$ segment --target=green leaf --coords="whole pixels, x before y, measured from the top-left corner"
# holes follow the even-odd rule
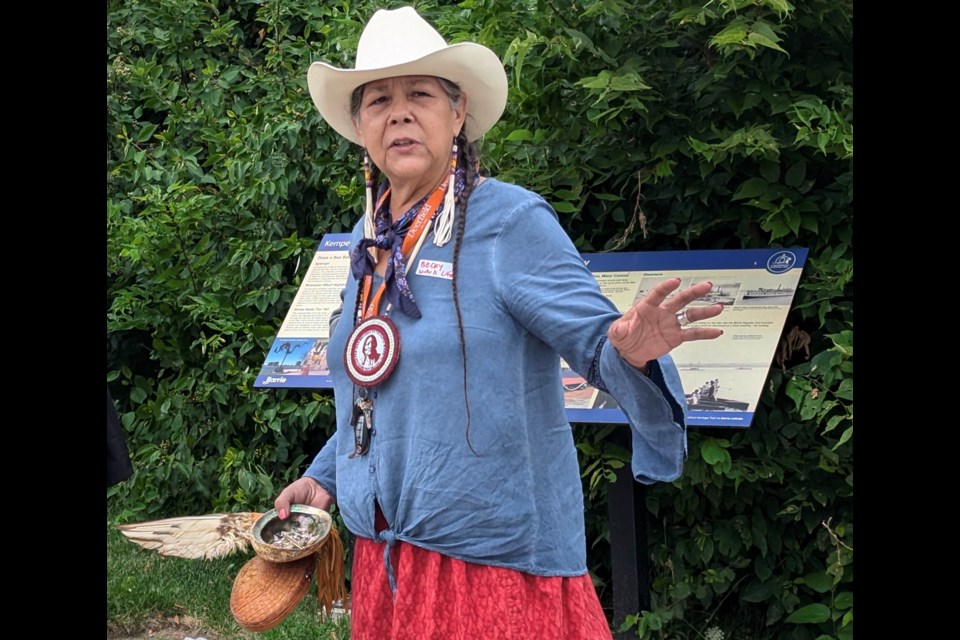
[[[755,198],[767,192],[769,185],[765,179],[761,178],[750,178],[741,184],[731,199],[735,201],[739,200]]]
[[[647,621],[650,629],[655,631],[661,629],[663,625],[663,621],[662,618],[659,614],[650,612],[644,612],[644,617]]]
[[[604,89],[608,87],[609,83],[609,72],[603,71],[600,75],[581,79],[576,83],[580,86],[589,89]]]
[[[780,38],[775,31],[772,25],[762,20],[757,20],[752,27],[751,37],[757,36],[774,43],[780,42]],[[782,51],[778,46],[776,48]]]
[[[711,438],[705,440],[701,446],[701,455],[705,462],[711,465],[715,465],[729,459],[729,454],[726,450],[717,440]]]
[[[771,598],[779,589],[779,584],[776,579],[770,580],[769,579],[759,581],[755,580],[748,584],[740,596],[743,601],[756,603],[763,602]]]
[[[709,143],[704,142],[692,137],[687,136],[687,140],[693,150],[700,154],[704,154],[710,147]]]
[[[788,235],[790,233],[790,229],[786,224],[779,220],[770,221],[769,227],[771,240],[776,240]]]
[[[755,32],[751,32],[747,39],[748,42],[779,51],[783,53],[788,53],[782,48],[775,41],[760,33]]]
[[[785,388],[786,395],[795,402],[795,408],[799,410],[801,407],[805,398],[809,391],[809,384],[802,384],[797,377],[791,377],[787,382]]]
[[[711,39],[711,43],[716,46],[721,46],[733,44],[741,44],[745,39],[747,35],[747,26],[740,20],[738,19],[733,21],[719,33]]]
[[[588,442],[580,442],[576,444],[576,448],[588,456],[593,457],[599,455],[599,450],[592,444]]]
[[[830,334],[829,336],[838,351],[844,355],[852,357],[853,353],[852,337],[852,331],[845,330],[837,334]]]
[[[836,415],[829,418],[826,426],[824,429],[824,433],[828,433],[837,427],[842,421],[846,419],[846,415]]]
[[[806,161],[801,159],[790,166],[785,175],[784,183],[796,189],[802,184],[806,176]]]
[[[849,400],[853,400],[853,382],[852,378],[846,378],[842,380],[835,393],[838,398]]]
[[[794,235],[799,233],[801,218],[798,212],[793,207],[787,207],[783,209],[782,213],[787,222],[787,223]]]
[[[838,610],[845,610],[853,607],[853,592],[842,592],[837,594],[834,600],[834,608]]]
[[[703,563],[708,564],[710,560],[713,556],[714,550],[714,543],[712,537],[708,537],[703,540],[703,545],[701,551],[701,558]]]
[[[784,620],[789,623],[804,624],[816,624],[829,621],[830,613],[830,609],[825,605],[818,603],[814,603],[802,607],[794,611]]]
[[[778,163],[764,160],[760,162],[760,174],[767,183],[774,184],[778,182],[780,172]]]
[[[702,25],[706,24],[706,17],[715,17],[715,13],[703,7],[697,6],[693,6],[676,11],[671,15],[671,19],[679,22],[680,26],[687,23],[694,23]]]
[[[154,124],[147,124],[140,130],[136,138],[136,142],[141,143],[148,142],[154,134],[158,127],[158,125]]]
[[[763,0],[764,4],[774,9],[782,18],[789,14],[791,6],[786,0]]]
[[[853,431],[853,426],[850,426],[844,431],[839,440],[832,448],[833,452],[845,443],[852,437]]]
[[[616,91],[636,91],[650,88],[651,87],[643,82],[638,75],[631,73],[627,74],[613,76],[610,81],[610,89]]]
[[[817,135],[817,145],[820,151],[826,155],[827,151],[827,147],[830,141],[830,135],[826,132],[819,132]]]
[[[238,475],[239,486],[247,493],[250,493],[254,486],[255,478],[251,472],[246,469],[240,469]]]
[[[832,578],[824,571],[808,574],[801,579],[803,583],[818,593],[824,593],[828,591],[832,588],[833,582]]]
[[[819,233],[819,221],[817,217],[812,215],[803,215],[801,221],[801,227],[814,233],[815,234]]]
[[[505,138],[505,140],[510,141],[529,141],[534,139],[534,134],[530,131],[526,129],[515,129],[508,134]]]
[[[828,371],[838,366],[842,360],[842,355],[833,350],[829,351],[822,351],[813,356],[811,363],[817,370],[824,371]]]

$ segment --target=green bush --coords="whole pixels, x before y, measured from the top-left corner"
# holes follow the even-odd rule
[[[748,430],[692,429],[688,464],[681,480],[648,488],[650,556],[654,567],[650,609],[627,620],[640,637],[698,638],[722,632],[729,638],[852,638],[852,327],[852,3],[848,1],[727,0],[709,1],[436,0],[412,3],[453,42],[476,38],[503,57],[511,84],[505,116],[481,142],[485,170],[547,196],[581,251],[809,247],[809,260],[753,425]],[[328,393],[251,387],[322,234],[349,230],[362,207],[360,154],[321,121],[306,92],[305,71],[313,59],[350,67],[362,24],[377,7],[404,3],[155,0],[108,3],[107,74],[108,380],[128,435],[136,475],[108,491],[120,520],[262,508],[303,469],[334,428],[332,396]],[[602,429],[578,428],[594,577],[603,588],[610,576],[604,500],[611,470],[623,462],[624,451],[606,443]]]

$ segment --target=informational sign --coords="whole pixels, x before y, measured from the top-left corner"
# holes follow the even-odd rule
[[[749,427],[761,395],[807,256],[807,248],[761,249],[601,253],[583,254],[583,259],[596,278],[601,291],[623,312],[661,281],[672,278],[681,278],[680,290],[698,282],[712,281],[713,289],[691,305],[724,304],[723,314],[696,325],[722,328],[725,334],[716,340],[687,342],[671,352],[679,371],[687,401],[689,425],[742,428]],[[255,387],[332,388],[327,359],[330,314],[340,305],[339,295],[349,272],[349,234],[328,234],[323,238],[255,382]],[[626,418],[612,397],[591,386],[561,360],[561,374],[568,417],[571,422],[626,423]]]
[[[340,306],[340,294],[349,273],[350,234],[328,234],[323,237],[306,274],[255,381],[254,387],[321,388],[333,388],[327,361],[327,346],[329,339],[329,320],[331,313]]]

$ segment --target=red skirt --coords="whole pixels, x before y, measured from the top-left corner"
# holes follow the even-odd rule
[[[589,574],[576,577],[542,577],[502,568],[464,562],[399,541],[390,550],[397,588],[395,598],[389,586],[384,561],[385,544],[357,536],[355,543],[351,591],[351,640],[612,640],[612,635]]]

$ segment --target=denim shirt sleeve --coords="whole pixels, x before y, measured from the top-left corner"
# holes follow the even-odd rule
[[[332,311],[328,323],[329,330],[328,335],[332,335],[342,315],[344,306],[344,299],[346,288],[342,288],[340,292],[340,303],[338,307]]]
[[[304,474],[304,476],[309,477],[316,481],[322,487],[336,500],[336,467],[335,458],[337,445],[336,444],[336,433],[328,439],[328,440],[315,457],[313,461]]]
[[[610,324],[622,314],[600,291],[595,278],[560,224],[553,209],[539,196],[527,198],[509,214],[505,216],[496,238],[491,265],[492,276],[499,298],[514,319],[528,331],[559,354],[574,371],[587,378],[597,356],[597,349]]]
[[[680,477],[687,455],[686,402],[678,372],[670,354],[651,362],[648,376],[644,374],[623,359],[608,340],[602,350],[599,365],[599,373],[608,391],[616,400],[628,418],[632,431],[632,472],[636,480],[645,484],[661,481],[671,481]]]
[[[678,372],[670,356],[666,355],[651,364],[649,375],[645,375],[622,358],[606,337],[610,324],[622,315],[612,302],[602,294],[594,276],[558,221],[554,210],[543,199],[536,198],[526,202],[506,217],[496,241],[492,270],[500,294],[514,317],[532,333],[556,350],[572,369],[596,386],[607,390],[618,402],[633,430],[632,475],[642,483],[674,480],[680,476],[687,453],[685,418],[686,403]]]

